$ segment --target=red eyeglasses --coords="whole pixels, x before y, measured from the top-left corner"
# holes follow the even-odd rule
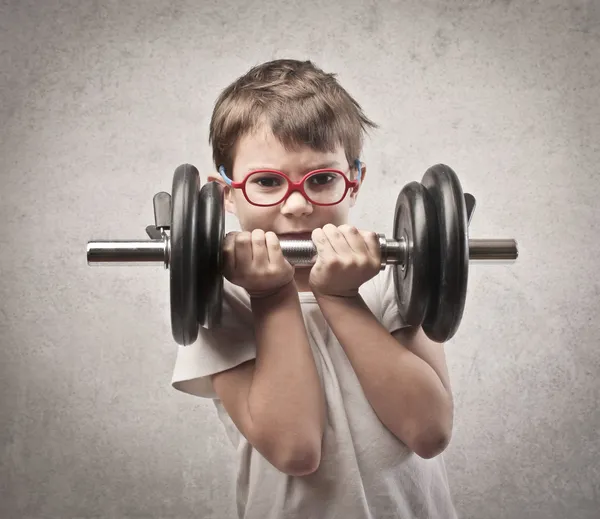
[[[282,172],[276,170],[266,169],[250,171],[241,182],[234,182],[226,176],[223,165],[219,167],[219,172],[227,184],[233,188],[242,190],[247,201],[252,205],[264,207],[278,205],[288,198],[292,192],[298,191],[312,204],[322,206],[329,206],[338,204],[344,199],[348,191],[359,187],[361,171],[360,162],[356,160],[359,174],[357,180],[351,182],[342,171],[334,169],[319,169],[308,172],[299,182],[295,182]]]

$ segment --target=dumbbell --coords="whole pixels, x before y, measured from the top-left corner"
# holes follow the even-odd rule
[[[397,197],[394,214],[392,239],[378,233],[382,269],[391,265],[399,311],[404,322],[411,326],[422,326],[424,331],[434,342],[446,342],[455,335],[463,315],[466,298],[469,260],[512,262],[518,258],[518,248],[515,239],[468,239],[468,228],[476,203],[472,195],[463,191],[456,173],[443,163],[427,169],[421,182],[412,181],[404,186]],[[213,328],[221,323],[223,292],[222,255],[225,222],[223,186],[215,181],[201,185],[199,172],[192,164],[182,164],[173,174],[172,193],[159,192],[153,198],[155,225],[145,228],[150,240],[89,241],[87,247],[87,265],[158,265],[170,270],[171,326],[174,340],[181,345],[191,345],[197,338],[199,327]],[[280,239],[283,256],[296,268],[311,267],[316,261],[316,247],[311,240]]]

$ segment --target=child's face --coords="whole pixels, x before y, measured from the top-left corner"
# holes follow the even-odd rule
[[[322,227],[329,223],[339,226],[347,222],[349,210],[355,203],[358,190],[349,190],[344,198],[339,204],[331,206],[322,206],[314,205],[307,201],[301,193],[295,191],[281,204],[269,207],[258,207],[249,203],[240,189],[226,188],[225,205],[227,211],[236,215],[240,223],[241,230],[248,231],[259,229],[281,235],[289,233],[308,232],[304,239],[310,239],[310,233],[313,229]],[[225,173],[235,181],[242,181],[249,171],[259,169],[273,169],[283,172],[294,181],[298,181],[309,171],[327,167],[340,170],[351,180],[350,166],[347,161],[343,147],[339,146],[334,152],[318,152],[306,146],[290,152],[268,131],[261,129],[251,134],[247,135],[239,140],[234,160],[233,170]],[[363,163],[361,184],[365,177],[366,169]],[[221,177],[212,176],[208,179],[222,181]]]

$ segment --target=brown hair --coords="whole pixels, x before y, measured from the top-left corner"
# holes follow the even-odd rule
[[[223,90],[216,102],[210,123],[209,142],[212,146],[215,166],[224,165],[230,176],[237,142],[241,137],[261,127],[261,123],[266,123],[278,140],[289,150],[303,144],[319,151],[333,151],[339,145],[343,145],[348,163],[353,166],[355,159],[359,158],[363,144],[363,134],[367,128],[378,128],[376,124],[365,116],[360,106],[339,84],[334,73],[326,73],[311,62],[286,59],[281,59],[264,63],[254,67]]]

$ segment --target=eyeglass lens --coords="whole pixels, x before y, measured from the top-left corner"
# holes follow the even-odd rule
[[[283,200],[288,190],[288,182],[286,178],[276,173],[258,171],[249,176],[246,182],[246,194],[252,203],[264,205],[277,204]],[[340,201],[345,194],[346,184],[344,177],[339,173],[332,171],[327,171],[313,174],[306,178],[303,185],[308,198],[315,203],[332,204]]]

